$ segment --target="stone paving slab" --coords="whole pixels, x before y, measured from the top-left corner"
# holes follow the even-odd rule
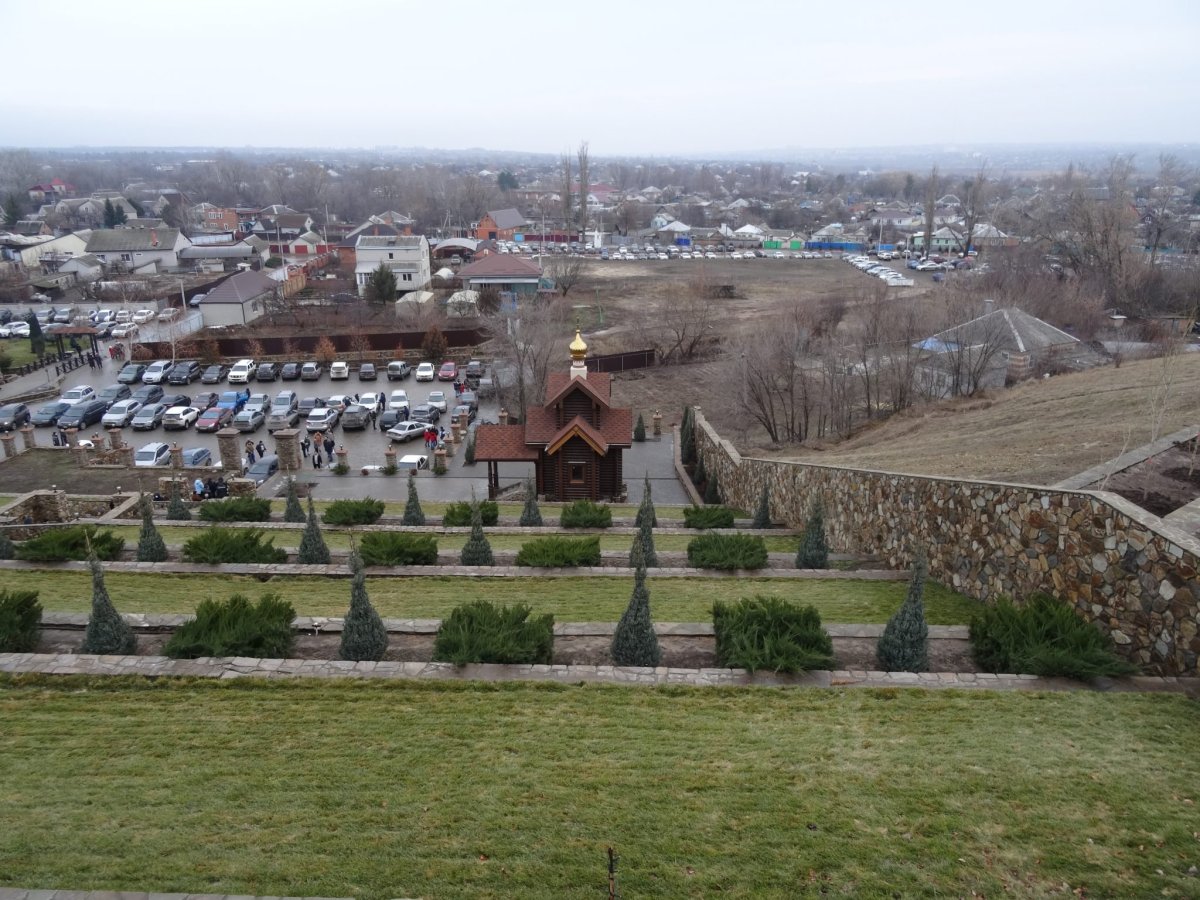
[[[437,662],[352,662],[333,660],[263,660],[247,658],[202,658],[194,660],[174,660],[164,657],[119,657],[78,654],[0,654],[0,672],[51,675],[116,675],[152,677],[196,677],[216,679],[302,677],[331,679],[350,678],[419,679],[466,681],[535,681],[574,684],[583,682],[649,686],[680,685],[703,687],[765,686],[774,687],[906,687],[920,689],[1023,690],[1038,691],[1132,691],[1179,693],[1200,699],[1200,678],[1140,676],[1127,679],[1105,679],[1090,683],[1028,675],[979,673],[916,673],[843,670],[792,675],[706,667],[701,669],[625,667],[606,665],[508,665],[486,664],[458,666]]]

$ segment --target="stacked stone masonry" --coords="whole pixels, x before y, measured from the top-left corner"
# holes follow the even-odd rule
[[[695,431],[697,449],[708,473],[717,473],[727,504],[753,510],[765,483],[768,487],[773,520],[802,528],[811,501],[822,501],[830,543],[838,551],[875,556],[896,569],[909,566],[918,547],[926,549],[931,576],[969,596],[987,602],[1004,595],[1019,601],[1036,592],[1047,592],[1073,604],[1078,613],[1110,634],[1118,651],[1151,674],[1197,675],[1200,645],[1200,543],[1116,495],[1102,492],[919,476],[742,457],[733,445],[720,437],[697,409]]]

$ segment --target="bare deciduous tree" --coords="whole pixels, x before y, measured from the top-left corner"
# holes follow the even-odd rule
[[[587,200],[589,193],[589,159],[588,142],[584,141],[580,144],[577,155],[579,168],[580,189],[579,194],[579,230],[581,235],[585,234],[587,226],[588,204]]]
[[[572,165],[571,154],[568,152],[563,154],[562,159],[563,170],[562,177],[561,204],[564,227],[570,229],[574,207],[573,200]]]
[[[564,301],[554,298],[523,298],[515,311],[498,313],[490,318],[491,330],[498,348],[498,356],[512,361],[516,408],[508,410],[524,422],[528,408],[542,401],[551,364],[560,358],[565,359],[567,355],[568,316],[569,306]]]
[[[543,274],[548,278],[552,279],[561,296],[566,297],[570,291],[582,278],[587,263],[583,257],[574,255],[564,256],[544,257],[543,266]]]
[[[635,331],[643,346],[653,348],[660,366],[692,360],[714,340],[720,310],[716,288],[702,268],[690,282],[670,286],[654,309],[644,308],[637,316],[634,323]]]

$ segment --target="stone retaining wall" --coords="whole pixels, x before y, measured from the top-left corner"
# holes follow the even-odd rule
[[[769,488],[772,519],[802,528],[811,501],[822,501],[830,543],[838,551],[875,556],[896,569],[909,566],[918,546],[927,551],[931,576],[974,598],[988,602],[1002,595],[1020,599],[1042,590],[1072,603],[1078,612],[1110,634],[1119,651],[1147,671],[1166,675],[1196,675],[1200,650],[1200,542],[1111,493],[847,469],[779,460],[743,458],[730,442],[722,439],[697,409],[695,431],[697,449],[708,472],[717,474],[727,504],[753,510],[765,484]]]

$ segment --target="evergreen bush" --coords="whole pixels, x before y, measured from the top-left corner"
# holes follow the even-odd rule
[[[334,475],[341,476],[347,475],[349,473],[350,469],[349,465],[345,462],[339,461],[330,470]]]
[[[644,475],[643,496],[638,509],[634,523],[640,527],[645,519],[649,519],[650,523],[652,527],[657,527],[658,523],[655,509],[652,498],[652,489],[647,471]]]
[[[287,561],[286,551],[273,545],[274,538],[265,538],[263,529],[237,529],[215,526],[205,530],[185,543],[182,550],[183,561],[205,564],[224,564],[283,563]]]
[[[702,529],[727,528],[733,528],[735,518],[733,510],[726,507],[717,505],[718,506],[694,506],[684,510],[684,527]]]
[[[316,565],[330,565],[331,556],[316,516],[313,501],[309,496],[305,528],[302,534],[297,556],[297,562],[301,564]]]
[[[644,442],[646,439],[646,430],[643,415],[639,413],[633,432],[633,441],[638,442]]]
[[[686,466],[697,462],[697,457],[694,431],[695,425],[693,408],[687,405],[684,409],[683,419],[680,428],[680,450],[682,463]]]
[[[768,487],[764,484],[754,514],[752,525],[753,529],[768,529],[772,527],[772,522],[770,514],[769,495]]]
[[[834,663],[832,641],[822,626],[820,616],[814,607],[795,605],[777,597],[760,595],[730,603],[718,601],[713,606],[713,618],[718,666],[747,669],[752,672],[761,669],[779,672],[796,672],[831,669]]]
[[[283,521],[290,523],[302,523],[306,521],[306,514],[300,502],[294,478],[289,478],[287,484],[286,500]]]
[[[0,560],[7,560],[15,558],[16,546],[8,535],[7,530],[0,528]]]
[[[653,529],[649,520],[645,518],[639,526],[632,543],[630,553],[630,567],[635,568],[652,568],[657,567],[658,563],[653,534]]]
[[[765,543],[762,537],[755,535],[710,533],[692,539],[688,544],[687,551],[689,565],[693,567],[724,570],[753,569],[763,568],[767,565],[768,557]]]
[[[521,546],[516,558],[516,565],[524,567],[542,567],[551,568],[589,566],[599,566],[601,562],[599,536],[588,536],[580,538],[573,538],[557,536],[549,536],[528,541]]]
[[[226,499],[205,501],[200,507],[200,520],[223,523],[234,522],[265,522],[270,520],[271,508],[269,499],[253,497],[231,497]]]
[[[635,581],[631,599],[616,628],[610,647],[610,654],[614,664],[620,666],[634,666],[657,667],[661,659],[661,651],[651,618],[645,569],[638,568],[635,574]]]
[[[553,615],[547,614],[531,618],[531,608],[523,604],[497,607],[486,601],[479,600],[456,607],[443,621],[434,640],[433,659],[458,665],[473,663],[532,664],[550,664],[553,656]]]
[[[373,566],[436,565],[438,556],[437,544],[434,536],[399,532],[380,532],[367,532],[363,536],[360,549],[361,556],[365,565]]]
[[[37,591],[3,590],[0,594],[0,653],[21,653],[35,651],[39,640],[39,630],[42,613]]]
[[[45,531],[19,544],[16,552],[16,559],[36,562],[79,561],[86,559],[93,552],[99,560],[116,560],[124,549],[125,541],[109,531],[100,532],[95,525],[56,527]]]
[[[368,499],[343,499],[332,501],[326,508],[322,516],[322,520],[325,524],[333,526],[355,526],[373,524],[383,515],[386,506],[382,500]]]
[[[164,541],[154,524],[152,504],[147,496],[143,494],[140,498],[142,521],[135,559],[139,562],[162,562],[168,560],[168,552]]]
[[[184,521],[191,520],[192,516],[191,511],[182,499],[178,482],[173,479],[171,483],[170,498],[166,513],[166,519],[173,521]]]
[[[460,553],[460,563],[465,566],[495,566],[495,561],[491,547],[483,531],[481,505],[478,501],[472,501],[471,506],[471,532]]]
[[[705,488],[704,501],[707,504],[720,504],[722,501],[719,483],[718,475],[715,471],[708,480]]]
[[[464,465],[473,465],[475,462],[475,435],[473,431],[469,436],[465,445],[463,455],[463,459]]]
[[[1064,677],[1086,680],[1102,676],[1118,676],[1136,674],[1138,668],[1114,654],[1110,639],[1095,626],[1079,617],[1069,605],[1047,594],[1038,593],[1031,596],[1025,605],[1019,607],[1003,597],[971,620],[970,629],[973,656],[982,671]]]
[[[352,573],[350,608],[345,617],[339,650],[339,658],[343,660],[364,661],[377,661],[383,659],[388,645],[388,634],[380,615],[371,603],[366,589],[364,569],[361,559],[356,552],[351,552],[349,563]]]
[[[704,485],[708,478],[702,457],[696,462],[692,477],[693,484],[698,487]]]
[[[580,499],[563,507],[560,516],[560,526],[564,528],[607,528],[612,526],[612,515],[610,507],[604,504],[598,504],[588,499]]]
[[[796,559],[796,569],[827,569],[829,565],[829,550],[826,538],[823,520],[823,507],[819,501],[812,504]]]
[[[178,659],[193,659],[203,657],[244,657],[270,659],[280,659],[292,656],[295,638],[292,624],[295,614],[292,605],[273,593],[262,594],[257,604],[252,604],[244,595],[235,594],[226,601],[205,599],[197,607],[195,618],[187,622],[174,633],[164,648],[164,655]]]
[[[106,588],[102,569],[96,554],[89,554],[88,559],[93,585],[92,606],[83,641],[80,647],[80,653],[107,655],[132,655],[136,649],[136,639],[131,627],[114,608]]]
[[[928,627],[925,617],[923,599],[924,586],[927,575],[927,562],[923,552],[919,552],[914,562],[907,595],[899,610],[891,616],[877,645],[877,659],[882,671],[926,672],[928,667]]]
[[[526,484],[526,496],[519,523],[523,527],[540,527],[544,524],[537,501],[536,489],[533,479],[529,479]]]
[[[465,527],[472,524],[472,504],[466,500],[454,503],[447,504],[442,521],[443,527]],[[498,504],[493,501],[482,501],[478,503],[482,525],[491,527],[497,524],[499,516]]]
[[[416,486],[415,472],[410,470],[407,485],[407,501],[401,524],[408,526],[424,526],[426,522],[425,516],[421,507]]]

